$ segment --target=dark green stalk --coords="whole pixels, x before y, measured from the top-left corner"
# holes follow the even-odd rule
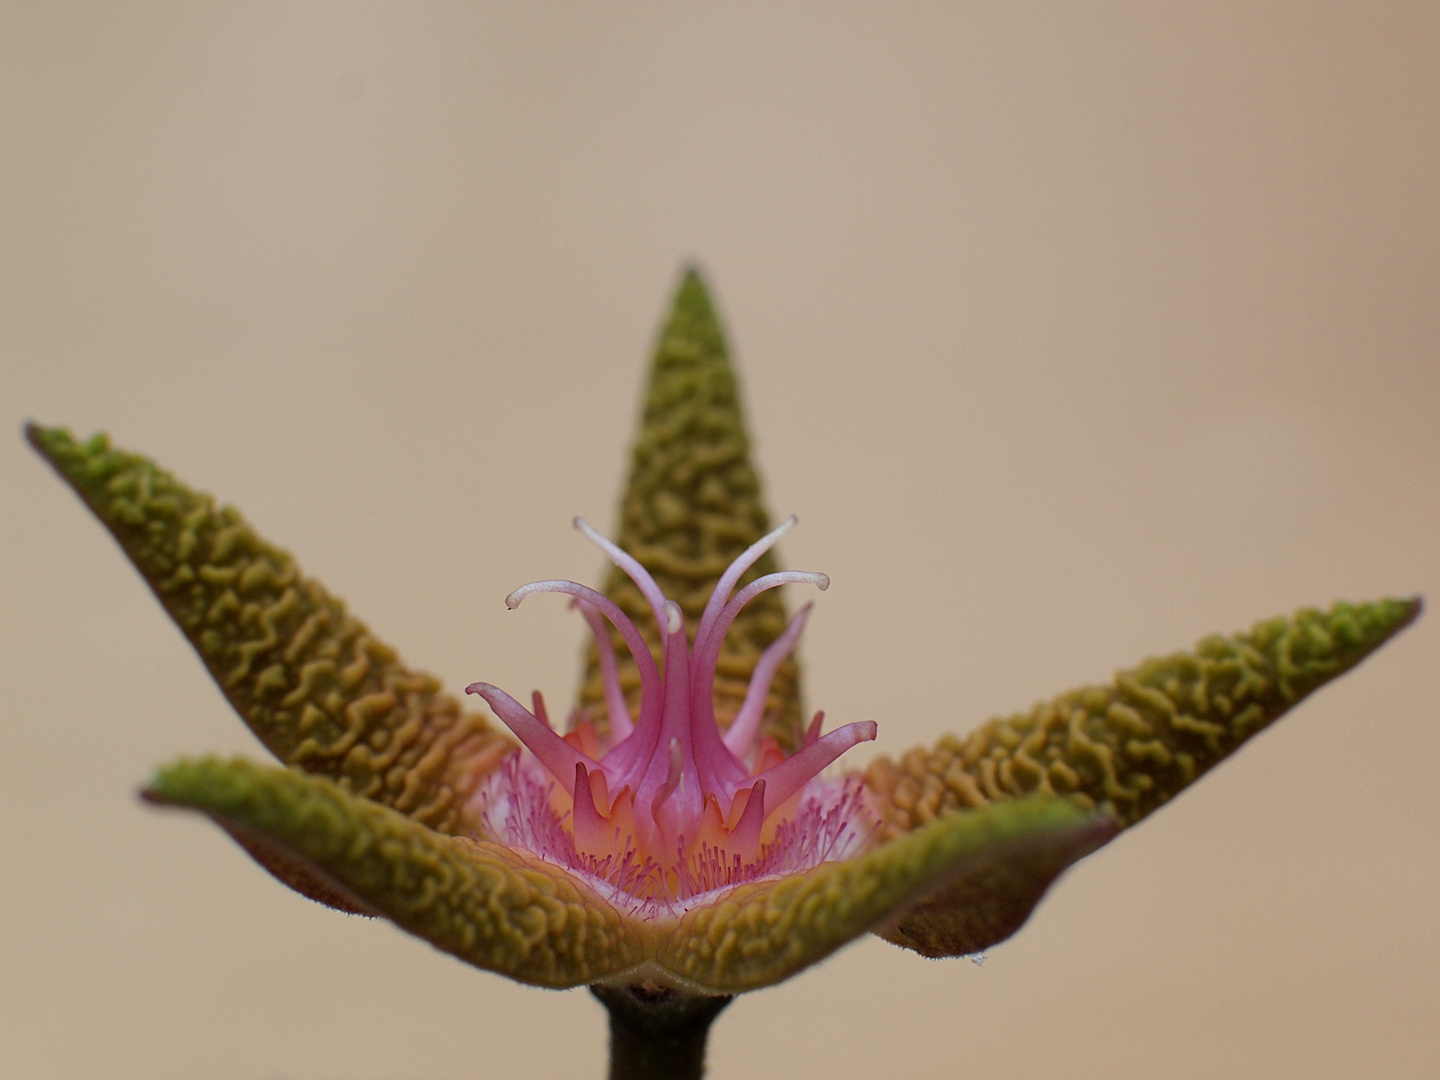
[[[622,987],[595,985],[589,989],[606,1006],[610,1019],[611,1045],[609,1080],[699,1080],[703,1076],[706,1042],[711,1023],[731,1000],[730,996],[696,996],[645,982]]]

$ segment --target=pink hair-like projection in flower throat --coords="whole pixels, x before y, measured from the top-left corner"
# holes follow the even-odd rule
[[[663,667],[658,668],[640,631],[614,602],[597,591],[569,580],[546,580],[523,585],[505,599],[511,610],[538,591],[569,594],[594,633],[604,684],[610,733],[599,736],[589,720],[578,720],[564,736],[553,729],[538,690],[533,697],[533,712],[490,683],[476,682],[466,688],[486,701],[534,757],[517,752],[486,779],[471,802],[488,836],[585,875],[605,896],[629,910],[659,915],[684,910],[721,888],[850,856],[866,844],[875,826],[858,779],[822,779],[821,772],[855,744],[876,738],[874,722],[852,723],[822,735],[823,713],[816,713],[797,752],[786,757],[775,738],[758,734],[771,679],[800,638],[812,605],[802,607],[757,662],[745,699],[728,730],[721,733],[714,713],[713,686],[723,640],[736,616],[757,594],[784,584],[803,583],[826,589],[830,581],[823,573],[791,572],[769,573],[731,595],[742,575],[796,523],[793,516],[742,553],[718,580],[690,644],[682,612],[635,559],[579,518],[574,524],[634,581],[651,607],[663,638]],[[632,721],[621,686],[607,620],[620,632],[638,667],[642,694],[638,716]]]

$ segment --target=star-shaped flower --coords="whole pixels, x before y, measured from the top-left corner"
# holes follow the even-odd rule
[[[793,652],[811,605],[787,620],[776,585],[829,583],[823,574],[779,571],[772,549],[794,518],[771,530],[760,496],[723,338],[699,277],[684,278],[656,354],[616,543],[576,521],[615,565],[602,592],[566,580],[530,583],[506,598],[512,608],[534,592],[567,593],[594,631],[587,679],[565,732],[554,729],[538,691],[530,709],[488,682],[471,684],[522,746],[409,667],[284,552],[257,536],[236,511],[190,489],[143,457],[32,424],[28,437],[114,535],[247,724],[287,768],[208,758],[161,768],[143,791],[149,801],[203,811],[278,879],[315,900],[349,912],[382,916],[471,964],[538,986],[590,985],[612,1010],[617,1075],[646,1075],[637,1063],[674,1032],[690,1031],[690,1057],[656,1057],[654,1069],[698,1069],[706,1025],[730,995],[784,980],[867,931],[931,957],[977,953],[1014,933],[1063,869],[1162,805],[1312,691],[1352,667],[1419,614],[1414,598],[1302,611],[1143,665],[972,732],[830,779],[822,771],[877,730],[868,720],[824,732],[822,714],[803,722]]]

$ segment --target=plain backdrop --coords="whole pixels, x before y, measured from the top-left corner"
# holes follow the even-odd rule
[[[832,575],[803,645],[808,700],[837,723],[877,719],[880,751],[898,752],[1219,631],[1333,599],[1440,590],[1440,5],[1418,2],[788,4],[120,5],[8,2],[0,4],[0,412],[0,581],[0,1078],[456,1080],[601,1076],[605,1018],[588,993],[530,990],[464,966],[385,924],[347,917],[286,892],[204,820],[141,808],[133,794],[153,766],[187,752],[262,754],[106,535],[19,439],[25,417],[109,433],[239,507],[415,663],[457,688],[477,678],[562,701],[575,689],[582,625],[557,603],[506,613],[504,593],[535,577],[596,578],[601,565],[569,518],[611,522],[653,333],[685,261],[705,267],[731,335],[772,510],[801,516],[781,558]],[[1020,935],[976,964],[927,961],[870,938],[788,983],[738,1000],[713,1029],[711,1077],[1426,1078],[1440,1074],[1439,620],[1433,612],[1371,661],[1310,701],[1175,803],[1068,873]]]

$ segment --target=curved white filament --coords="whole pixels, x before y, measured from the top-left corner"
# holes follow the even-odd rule
[[[798,523],[798,518],[791,514],[780,525],[748,547],[743,553],[730,564],[715,586],[698,623],[693,647],[695,652],[700,652],[711,631],[715,621],[739,579],[749,568],[776,544],[781,537]]]
[[[664,626],[663,612],[666,601],[662,591],[649,573],[638,561],[596,530],[578,515],[573,521],[573,525],[606,554],[609,559],[632,579],[650,605],[658,625]]]

